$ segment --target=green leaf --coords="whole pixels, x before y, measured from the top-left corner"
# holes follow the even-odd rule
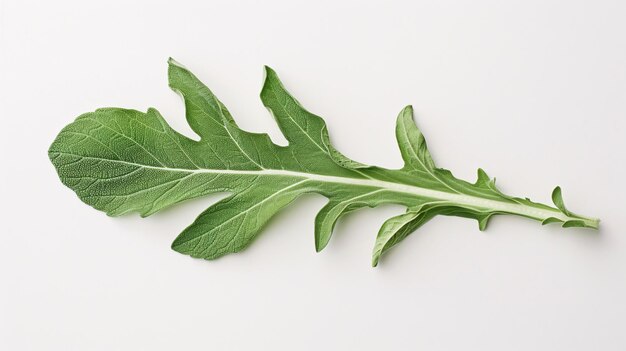
[[[208,88],[186,68],[170,58],[168,74],[170,87],[183,97],[187,121],[200,140],[193,140],[173,130],[156,109],[149,108],[146,112],[117,108],[105,108],[81,115],[61,131],[49,149],[49,156],[62,182],[76,192],[82,201],[112,216],[133,212],[147,216],[182,201],[218,192],[231,194],[207,209],[173,241],[172,249],[199,258],[212,259],[245,249],[272,217],[303,193],[318,193],[330,199],[315,218],[315,247],[319,252],[329,243],[336,223],[343,215],[363,207],[374,207],[384,203],[396,203],[407,207],[407,212],[385,221],[376,238],[372,262],[375,266],[383,254],[436,215],[449,215],[477,219],[481,231],[486,228],[489,218],[495,214],[513,214],[535,219],[543,223],[560,222],[565,227],[575,226],[597,228],[598,220],[576,215],[565,209],[559,187],[553,193],[555,208],[501,193],[486,173],[479,168],[477,182],[471,183],[455,178],[450,171],[436,167],[422,134],[413,121],[413,112],[410,106],[403,109],[397,118],[396,137],[405,164],[401,169],[391,170],[362,164],[346,157],[332,145],[324,120],[304,108],[285,88],[274,71],[268,67],[260,99],[274,117],[288,142],[287,147],[274,144],[267,134],[250,133],[239,128],[227,109]]]

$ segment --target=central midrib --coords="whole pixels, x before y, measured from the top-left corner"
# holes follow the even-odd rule
[[[120,160],[108,159],[57,152],[84,158],[88,158],[129,165],[137,167],[173,172],[183,172],[197,174],[217,174],[283,176],[299,178],[325,183],[332,183],[381,188],[386,190],[428,198],[447,201],[457,204],[479,209],[516,214],[541,220],[551,217],[557,218],[563,221],[580,219],[567,216],[556,209],[552,210],[488,199],[470,195],[458,194],[424,188],[416,186],[373,179],[363,179],[347,177],[343,177],[276,169],[248,170],[229,170],[195,169],[176,168],[153,166]]]

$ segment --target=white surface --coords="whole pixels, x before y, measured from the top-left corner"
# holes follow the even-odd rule
[[[493,1],[319,2],[108,1],[93,5],[87,2],[0,0],[0,149],[2,161],[0,199],[0,350],[622,350],[626,349],[626,226],[624,198],[626,134],[626,2],[620,1]],[[300,200],[279,216],[246,252],[210,262],[191,259],[170,250],[170,242],[215,198],[192,201],[144,220],[134,216],[110,218],[84,205],[60,182],[46,156],[47,147],[61,128],[79,114],[103,106],[158,107],[174,127],[189,135],[179,98],[166,87],[166,60],[170,55],[191,69],[224,101],[244,129],[270,132],[275,141],[285,143],[259,99],[263,64],[274,66],[289,89],[306,107],[326,118],[334,143],[347,155],[362,162],[390,167],[401,165],[393,134],[395,116],[404,105],[411,103],[437,163],[472,181],[478,166],[497,176],[503,191],[547,202],[553,186],[562,185],[566,203],[574,212],[602,218],[601,231],[563,229],[509,216],[495,218],[486,232],[478,232],[477,222],[458,218],[436,218],[387,255],[377,270],[368,266],[375,233],[385,219],[403,210],[393,205],[359,212],[340,222],[329,246],[321,255],[314,252],[312,218],[325,201],[316,195]]]

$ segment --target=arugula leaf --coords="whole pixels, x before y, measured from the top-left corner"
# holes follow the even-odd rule
[[[454,177],[450,171],[436,167],[422,134],[414,123],[412,107],[407,106],[398,114],[396,136],[405,166],[395,171],[361,164],[346,157],[333,147],[324,120],[305,109],[288,93],[273,70],[268,67],[260,99],[272,114],[289,143],[286,147],[273,144],[267,134],[250,133],[239,128],[227,109],[203,83],[184,67],[170,58],[168,73],[170,87],[183,96],[187,121],[200,140],[196,141],[182,135],[171,128],[157,110],[150,108],[145,112],[119,108],[105,108],[81,115],[61,131],[49,149],[49,156],[62,182],[73,190],[87,204],[114,217],[134,211],[145,217],[181,201],[217,192],[229,192],[229,196],[208,208],[176,238],[172,245],[173,250],[199,258],[212,259],[243,250],[274,215],[303,193],[316,192],[330,199],[315,218],[315,246],[319,252],[329,243],[336,221],[345,214],[363,207],[373,207],[387,202],[407,206],[407,213],[391,218],[382,225],[375,242],[372,264],[377,266],[380,256],[438,214],[477,219],[480,231],[485,229],[490,217],[496,214],[515,214],[548,223],[559,222],[565,227],[598,227],[598,220],[574,214],[565,208],[559,186],[554,191],[552,197],[556,208],[503,194],[495,187],[495,181],[479,168],[477,181],[473,184]]]

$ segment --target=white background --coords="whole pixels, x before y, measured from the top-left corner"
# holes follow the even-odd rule
[[[624,196],[626,133],[626,3],[622,1],[329,1],[248,1],[108,1],[0,1],[0,165],[0,350],[626,350],[626,225]],[[190,201],[143,220],[134,215],[113,219],[85,205],[59,181],[45,151],[60,129],[80,114],[102,106],[157,107],[175,128],[189,135],[179,97],[167,88],[166,61],[170,55],[191,69],[221,98],[244,129],[269,133],[278,144],[286,142],[259,100],[263,63],[274,67],[293,94],[308,108],[326,119],[335,145],[348,156],[365,163],[397,168],[402,163],[393,138],[395,116],[405,104],[413,104],[436,163],[473,182],[476,168],[483,167],[507,193],[546,202],[554,185],[562,185],[566,203],[574,212],[602,218],[601,230],[564,229],[510,216],[495,218],[486,232],[479,232],[475,221],[450,217],[435,218],[387,255],[376,270],[369,265],[375,234],[385,219],[402,211],[397,205],[359,211],[339,223],[329,247],[319,255],[314,252],[313,217],[326,200],[316,195],[300,199],[277,217],[247,251],[211,262],[192,259],[170,250],[173,238],[218,196]]]

